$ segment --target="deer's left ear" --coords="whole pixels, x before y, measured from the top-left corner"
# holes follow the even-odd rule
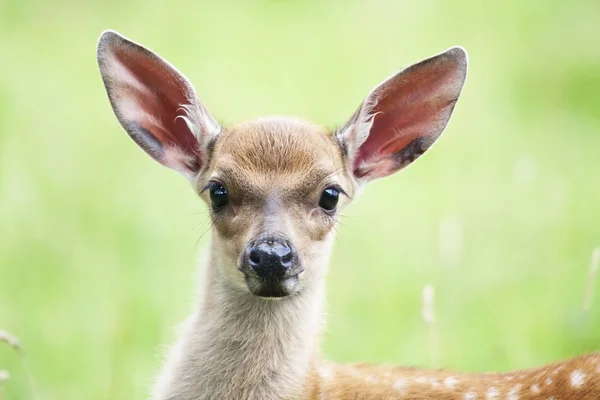
[[[411,163],[427,150],[442,133],[448,122],[462,89],[466,77],[467,67],[467,55],[463,48],[454,47],[438,55],[415,64],[395,74],[373,89],[353,116],[337,133],[338,139],[348,155],[349,167],[356,179],[363,182],[390,175]]]
[[[101,36],[98,43],[97,56],[101,74],[111,104],[117,118],[126,132],[144,151],[161,164],[178,171],[190,179],[196,176],[206,163],[208,143],[220,133],[220,127],[197,96],[190,82],[170,64],[153,52],[113,31],[105,31]]]

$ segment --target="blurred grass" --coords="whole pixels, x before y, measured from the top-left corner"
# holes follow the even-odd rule
[[[595,296],[587,313],[581,311],[591,250],[600,244],[600,29],[600,3],[595,0],[508,2],[275,1],[219,2],[116,1],[92,2],[2,0],[0,6],[0,326],[20,336],[31,363],[38,399],[143,399],[158,368],[165,344],[172,343],[173,329],[192,307],[196,260],[207,242],[206,212],[183,179],[148,159],[123,133],[112,114],[95,63],[95,43],[101,31],[111,27],[159,52],[186,74],[215,115],[226,123],[267,114],[297,115],[331,126],[342,124],[372,87],[401,67],[460,43],[470,52],[470,72],[464,92],[446,134],[428,155],[403,173],[370,186],[342,219],[329,280],[329,325],[324,344],[327,357],[341,361],[363,360],[475,371],[518,369],[600,348],[600,293]],[[428,283],[435,285],[439,363],[431,361],[425,325],[420,316],[421,289]],[[13,378],[4,384],[8,400],[30,398],[18,358],[0,346],[0,367],[10,370]]]

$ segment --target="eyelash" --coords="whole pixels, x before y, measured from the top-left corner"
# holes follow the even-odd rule
[[[329,185],[325,185],[323,190],[324,190],[328,188],[332,188],[336,190],[341,194],[348,198],[349,197],[348,195],[339,184],[333,184]]]
[[[202,194],[206,191],[216,187],[217,185],[221,185],[221,183],[216,181],[210,181],[201,189],[200,194]]]

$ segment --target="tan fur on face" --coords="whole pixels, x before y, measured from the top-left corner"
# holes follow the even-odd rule
[[[220,258],[226,260],[223,273],[239,288],[243,288],[241,272],[237,271],[237,262],[248,242],[261,233],[280,233],[289,239],[298,250],[301,264],[313,266],[316,255],[327,251],[322,248],[335,223],[335,218],[324,213],[318,206],[319,199],[324,189],[333,184],[340,185],[349,195],[355,191],[354,183],[346,171],[342,149],[332,133],[325,129],[296,119],[276,118],[265,118],[236,125],[222,133],[213,145],[207,166],[198,179],[196,187],[200,193],[210,180],[225,184],[229,197],[228,209],[223,212],[213,212],[212,217],[215,229],[214,241]],[[301,276],[301,282],[314,275],[321,276],[321,271],[307,270]],[[209,196],[206,190],[201,196],[210,204]]]

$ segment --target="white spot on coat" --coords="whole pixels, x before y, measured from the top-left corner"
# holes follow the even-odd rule
[[[488,389],[486,393],[486,399],[496,399],[500,397],[500,393],[498,389],[496,387],[492,387]]]
[[[585,375],[582,371],[578,370],[576,370],[571,373],[570,379],[571,385],[572,386],[576,388],[580,388],[583,384],[585,380]]]
[[[514,386],[508,394],[508,400],[518,400],[519,398],[520,391],[521,387],[521,384],[518,384]]]
[[[477,396],[475,392],[470,391],[465,394],[465,400],[476,400],[477,398]]]
[[[406,387],[406,383],[405,379],[397,379],[394,384],[393,387],[397,390],[403,392]]]
[[[451,389],[455,387],[458,382],[454,377],[450,376],[451,377],[447,377],[444,381],[444,383],[446,387]]]
[[[531,387],[531,392],[534,393],[540,393],[540,389],[538,385],[537,384],[533,384]]]

